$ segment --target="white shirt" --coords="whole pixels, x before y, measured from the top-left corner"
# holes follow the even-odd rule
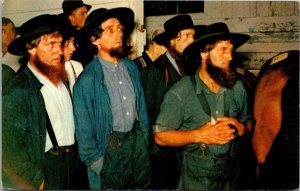
[[[20,56],[13,55],[8,52],[3,56],[5,57],[2,57],[2,64],[4,64],[10,67],[16,72],[17,72],[21,65],[19,62],[19,59],[22,57]]]
[[[75,131],[73,113],[72,101],[69,93],[65,85],[61,81],[56,88],[50,81],[33,69],[29,63],[28,67],[43,85],[43,86],[40,90],[44,99],[46,109],[50,119],[51,124],[59,146],[66,146],[74,144],[75,140]],[[53,146],[47,131],[46,140],[45,153]]]
[[[65,63],[65,69],[67,73],[69,85],[69,87],[72,93],[73,93],[73,87],[79,75],[83,70],[83,68],[80,62],[74,61],[75,60],[71,60],[66,62]]]

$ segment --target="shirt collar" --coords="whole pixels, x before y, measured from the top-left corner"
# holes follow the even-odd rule
[[[102,66],[112,71],[115,71],[118,66],[122,63],[122,59],[121,59],[115,64],[112,63],[103,59],[98,55],[99,56],[97,56]]]
[[[37,78],[40,82],[41,84],[45,85],[51,83],[49,80],[38,72],[37,73],[36,69],[33,68],[29,62],[28,63],[27,67],[28,65],[28,67]]]
[[[168,50],[166,53],[166,55],[167,57],[171,63],[178,73],[180,73],[179,70],[179,69],[174,58],[173,58],[169,52]]]
[[[33,68],[29,62],[28,63],[27,67],[29,68],[39,81],[42,84],[46,86],[51,86],[56,88],[60,88],[64,86],[65,85],[61,82],[59,82],[57,87],[49,80],[38,72],[39,71],[35,71],[37,70]]]

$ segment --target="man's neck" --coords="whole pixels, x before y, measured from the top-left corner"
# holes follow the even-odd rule
[[[204,83],[212,92],[217,93],[219,90],[221,86],[218,84],[211,78],[204,65],[202,64],[200,69],[199,72],[199,76],[200,78]]]
[[[109,62],[113,64],[117,64],[119,60],[119,58],[117,57],[113,57],[108,53],[101,51],[103,52],[99,52],[99,55],[101,58],[102,59]]]
[[[149,47],[149,48],[146,52],[148,56],[149,56],[152,61],[155,61],[161,54],[161,53],[157,47],[156,49],[154,44],[151,44]]]

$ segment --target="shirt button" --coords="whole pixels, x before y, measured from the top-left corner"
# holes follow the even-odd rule
[[[216,111],[216,115],[220,114],[218,113],[220,112]]]
[[[119,84],[122,85],[122,81],[119,81]]]
[[[123,96],[123,100],[126,100],[126,98],[127,97]]]
[[[130,112],[126,112],[126,115],[129,116]]]

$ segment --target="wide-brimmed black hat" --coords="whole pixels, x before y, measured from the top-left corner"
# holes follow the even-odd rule
[[[88,12],[90,10],[92,6],[87,4],[84,4],[82,0],[64,0],[62,4],[62,8],[64,13],[68,15],[69,15],[71,11],[76,10],[78,8],[83,7],[81,6],[86,6]]]
[[[130,8],[122,7],[117,7],[119,8],[114,8],[110,9],[102,8],[97,9],[91,12],[87,18],[85,24],[81,30],[80,35],[82,37],[90,37],[93,33],[93,32],[101,23],[110,18],[117,18],[120,22],[124,28],[124,33],[130,33],[135,25],[134,20],[134,13]]]
[[[202,32],[197,39],[184,50],[184,54],[187,55],[192,55],[194,51],[195,53],[199,54],[199,50],[204,48],[207,44],[212,43],[218,40],[231,40],[233,41],[234,49],[236,49],[250,39],[250,36],[245,34],[239,33],[231,33],[228,28],[226,24],[221,22],[217,22],[207,26],[207,29],[203,30]]]
[[[62,30],[62,26],[61,21],[58,16],[59,15],[54,15],[44,14],[46,15],[41,15],[33,18],[29,20],[20,26],[19,31],[20,36],[18,37],[13,41],[12,41],[8,47],[8,52],[15,55],[23,55],[27,52],[26,45],[29,42],[35,38],[36,38],[42,35],[52,33],[50,32],[60,31]]]
[[[176,16],[171,18],[164,23],[164,26],[165,32],[160,35],[160,41],[169,41],[177,35],[179,31],[191,28],[194,28],[194,25],[192,19],[190,15],[178,15]]]

